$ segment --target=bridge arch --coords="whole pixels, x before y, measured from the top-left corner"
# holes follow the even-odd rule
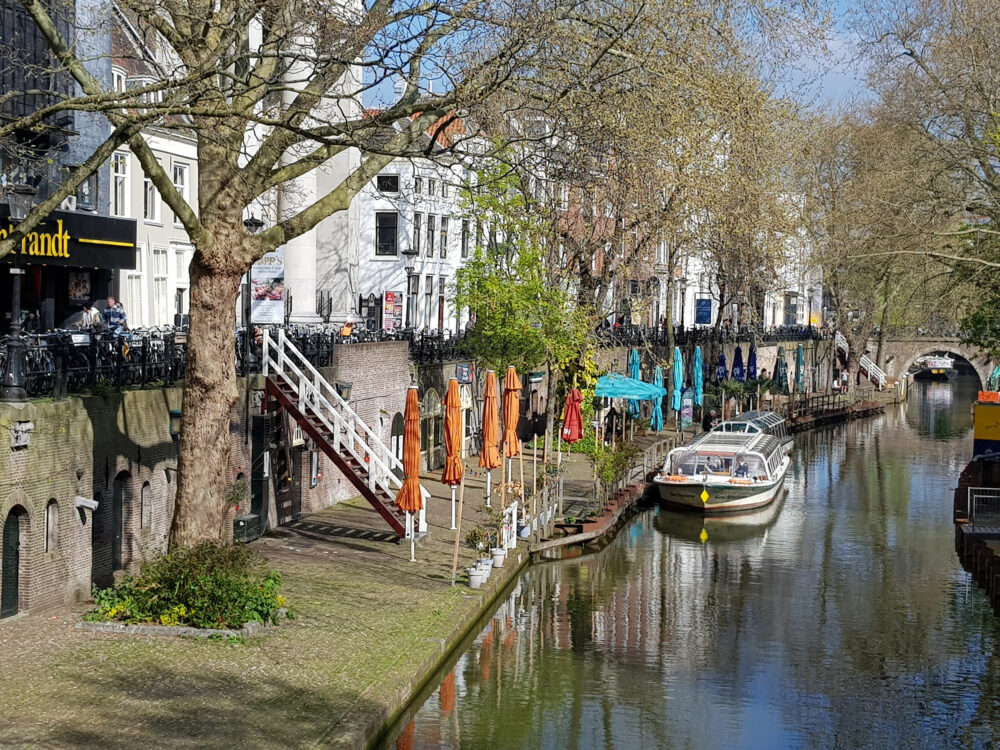
[[[901,379],[919,358],[937,353],[945,353],[952,357],[966,361],[975,369],[980,381],[980,386],[984,388],[995,365],[988,356],[978,348],[961,343],[958,339],[901,339],[897,340],[887,340],[883,349],[883,368],[890,378]],[[870,357],[874,354],[874,348]]]

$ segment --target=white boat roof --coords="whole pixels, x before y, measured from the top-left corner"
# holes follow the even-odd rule
[[[772,411],[748,411],[726,420],[712,429],[716,430],[724,424],[741,423],[750,423],[762,429],[770,428],[778,425],[786,421],[785,417]]]
[[[676,448],[670,453],[689,451],[714,451],[737,454],[743,452],[752,452],[767,455],[780,445],[778,439],[767,433],[742,433],[710,432],[703,435],[689,445]]]

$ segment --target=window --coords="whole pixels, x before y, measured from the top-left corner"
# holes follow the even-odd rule
[[[414,193],[418,194],[422,193],[423,187],[423,179],[419,176],[415,176],[413,186],[414,184]]]
[[[434,196],[436,192],[437,188],[437,180],[435,179],[429,178],[427,182],[427,192],[428,196]]]
[[[125,72],[114,68],[112,71],[113,85],[113,91],[118,92],[123,92],[127,89]]]
[[[56,552],[58,541],[58,505],[56,499],[51,499],[46,506],[45,521],[45,553]]]
[[[154,319],[154,325],[162,325],[167,323],[168,309],[167,284],[168,251],[167,247],[153,246],[153,305],[152,315]]]
[[[187,164],[173,164],[173,184],[175,188],[184,200],[188,202],[188,172],[189,168]],[[181,223],[176,215],[174,217],[174,226],[181,226]]]
[[[159,222],[160,209],[159,204],[160,202],[158,192],[150,179],[147,175],[144,179],[143,216],[145,221],[154,223]]]
[[[417,314],[416,310],[419,288],[419,276],[412,275],[407,278],[407,298],[406,321],[406,327],[411,328],[416,327],[417,323]]]
[[[316,451],[310,451],[310,487],[316,487],[320,478],[319,469],[319,453]]]
[[[151,516],[152,512],[151,505],[152,501],[149,482],[144,482],[141,488],[140,495],[140,529],[147,529],[151,528]]]
[[[189,262],[186,248],[180,247],[176,247],[175,251],[176,273],[177,281],[182,282],[188,281],[189,277]]]
[[[388,192],[399,193],[399,175],[378,175],[376,179],[377,189],[381,192]]]
[[[433,308],[433,296],[434,276],[427,276],[425,280],[425,297],[424,324],[425,328],[430,329],[432,324]]]
[[[447,216],[442,216],[440,220],[440,258],[447,258],[448,240],[448,226],[449,220]]]
[[[123,152],[117,152],[113,155],[111,164],[112,180],[111,213],[115,216],[123,217],[128,215],[128,181],[128,154]]]
[[[97,206],[98,184],[98,173],[95,172],[90,175],[77,187],[76,196],[77,207],[81,209],[95,210]]]
[[[391,256],[397,254],[398,246],[398,212],[376,212],[376,240],[375,255],[380,256]]]
[[[482,248],[483,242],[483,226],[482,221],[476,221],[475,238],[475,250],[478,251]]]
[[[441,197],[445,198],[449,197],[450,188],[448,182],[442,180],[441,185]]]
[[[468,219],[463,219],[461,227],[461,258],[469,258],[469,253],[470,229]]]
[[[414,213],[413,233],[413,237],[411,250],[414,255],[419,255],[421,247],[422,235],[423,215],[420,213]]]
[[[428,214],[427,217],[426,233],[427,245],[427,253],[428,257],[433,257],[434,253],[436,228],[436,216]]]
[[[439,331],[443,331],[445,327],[445,320],[446,300],[445,296],[446,280],[444,276],[439,279],[438,292],[438,303],[437,324],[437,328]]]

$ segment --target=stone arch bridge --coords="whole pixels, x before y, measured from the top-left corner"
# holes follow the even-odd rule
[[[976,347],[961,343],[960,339],[945,337],[927,337],[897,338],[889,336],[884,340],[882,355],[882,367],[890,379],[901,379],[918,358],[935,353],[945,353],[965,360],[974,367],[980,379],[981,386],[984,387],[996,364],[988,355]],[[874,357],[878,345],[874,340],[869,343],[869,356]]]

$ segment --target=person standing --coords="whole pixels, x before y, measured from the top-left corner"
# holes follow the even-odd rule
[[[107,298],[107,306],[103,312],[104,323],[107,329],[115,333],[120,333],[127,329],[127,318],[126,313],[122,305],[116,301],[112,295]]]
[[[709,432],[716,423],[717,412],[713,409],[704,415],[702,423],[703,432]]]

